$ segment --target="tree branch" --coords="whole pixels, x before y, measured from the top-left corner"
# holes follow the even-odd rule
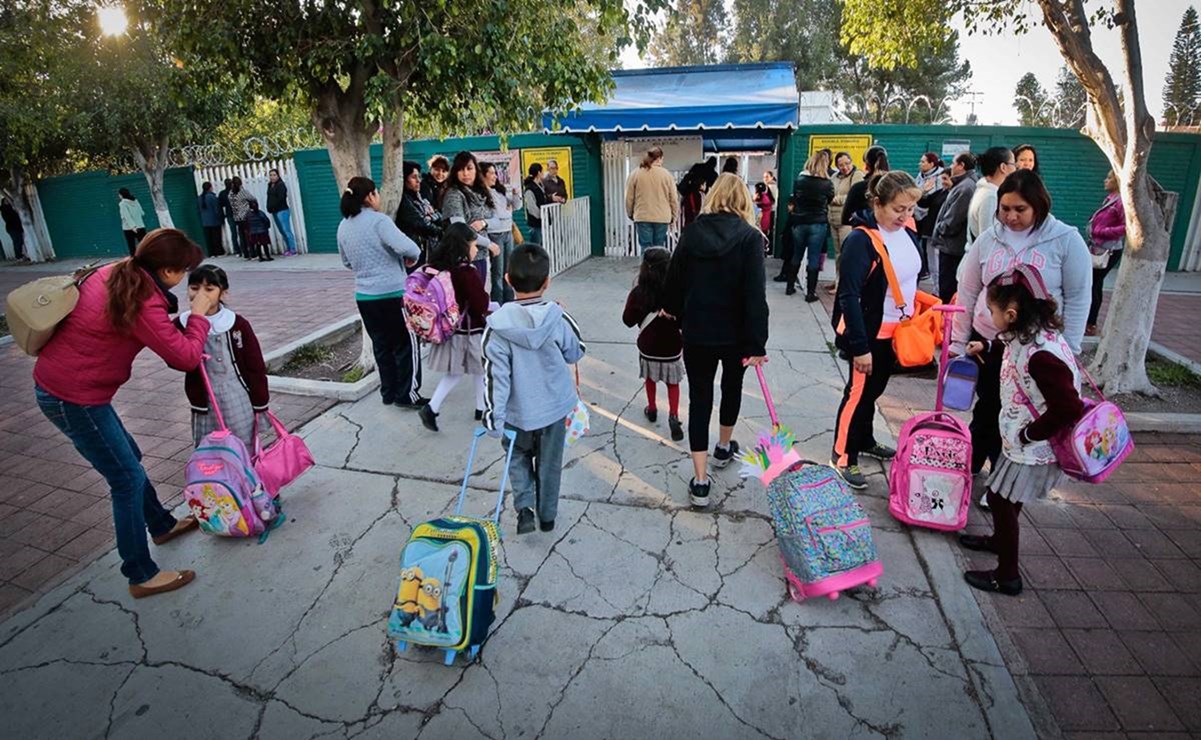
[[[1147,108],[1145,94],[1141,48],[1133,0],[1119,0],[1116,20],[1121,28],[1121,42],[1125,59],[1126,97],[1126,119],[1129,131],[1134,139],[1126,154],[1125,168],[1141,169],[1145,164],[1144,159],[1150,148],[1150,141],[1154,131],[1155,123]]]

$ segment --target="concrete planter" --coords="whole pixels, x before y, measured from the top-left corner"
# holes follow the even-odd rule
[[[348,383],[287,377],[273,374],[268,375],[269,388],[273,392],[328,398],[340,401],[356,401],[368,395],[380,385],[378,372],[373,372],[354,383]],[[276,371],[283,367],[291,357],[300,347],[311,344],[332,345],[361,330],[361,318],[357,315],[351,315],[266,354],[264,358],[269,371]]]

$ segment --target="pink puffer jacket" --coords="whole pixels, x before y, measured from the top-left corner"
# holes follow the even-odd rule
[[[1100,245],[1119,240],[1125,237],[1125,224],[1124,207],[1120,195],[1115,193],[1107,196],[1101,207],[1094,214],[1090,220],[1090,236],[1093,244]]]

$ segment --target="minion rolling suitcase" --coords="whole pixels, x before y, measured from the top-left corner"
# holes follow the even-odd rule
[[[455,514],[423,522],[414,528],[400,556],[401,576],[400,586],[388,624],[389,635],[396,639],[397,651],[404,651],[411,644],[445,649],[445,665],[451,665],[459,653],[466,652],[470,660],[475,658],[495,617],[495,607],[498,600],[497,585],[498,526],[514,445],[509,445],[494,515],[486,519],[461,515],[478,442],[487,432],[481,426],[474,433]],[[512,441],[516,433],[507,430],[503,433]]]

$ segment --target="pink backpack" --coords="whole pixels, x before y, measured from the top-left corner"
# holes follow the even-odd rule
[[[908,524],[940,530],[960,530],[966,526],[972,491],[972,449],[970,432],[966,423],[943,409],[943,397],[946,378],[952,321],[950,317],[944,317],[944,332],[934,411],[917,415],[908,420],[901,429],[897,454],[892,462],[889,474],[889,511],[898,520]],[[933,309],[949,313],[964,311],[964,307],[956,305],[938,305]]]
[[[427,265],[410,274],[406,280],[403,301],[407,324],[417,336],[432,344],[439,344],[447,340],[454,332],[460,321],[460,313],[449,271],[439,271]]]
[[[205,436],[191,456],[185,468],[184,498],[192,514],[196,516],[202,531],[216,536],[239,537],[266,536],[268,531],[283,520],[276,498],[265,490],[254,469],[251,456],[242,441],[227,428],[215,398],[202,360],[199,368],[209,395],[210,406],[217,418],[219,429]]]

